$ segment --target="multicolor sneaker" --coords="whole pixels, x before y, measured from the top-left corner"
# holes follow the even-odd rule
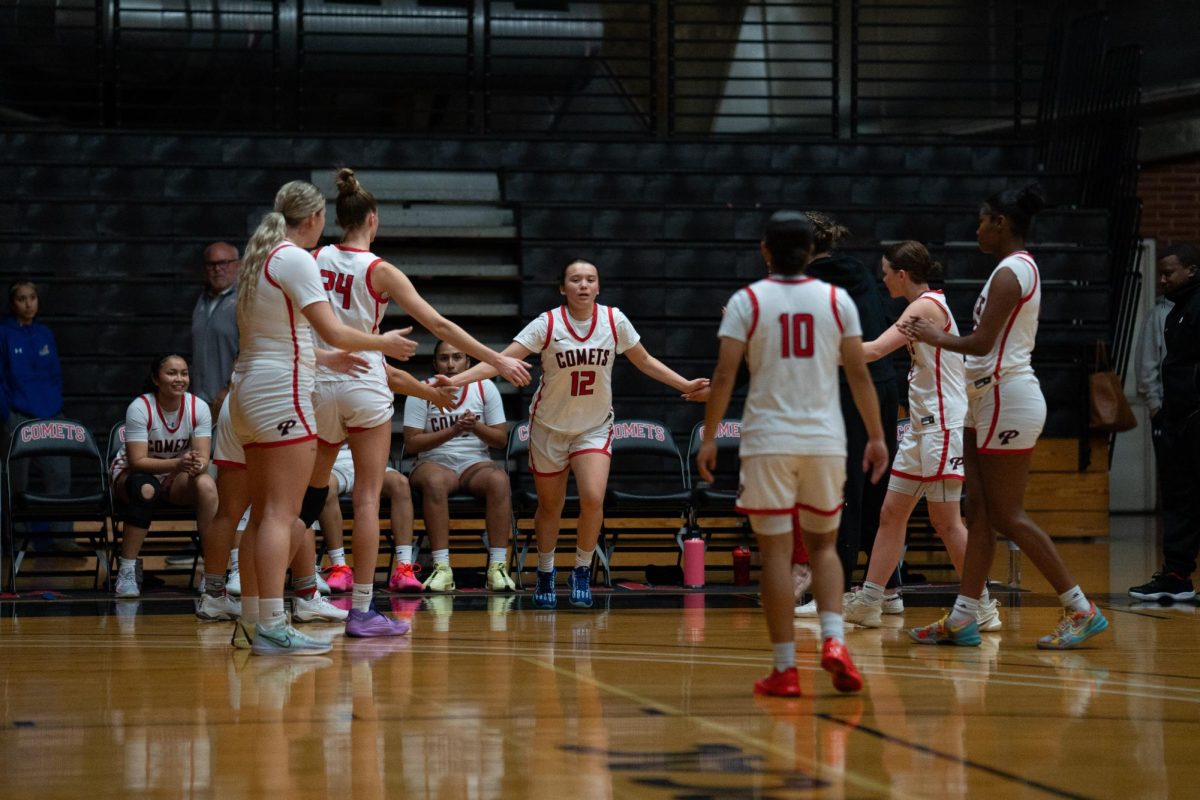
[[[936,622],[923,627],[909,629],[909,636],[916,643],[929,645],[944,644],[950,644],[962,646],[979,646],[981,642],[977,620],[971,620],[958,627],[951,626],[949,619],[950,614],[948,612]]]
[[[354,580],[353,570],[348,565],[342,564],[332,566],[326,569],[324,577],[331,591],[335,593],[347,593],[352,591]]]
[[[900,615],[904,613],[904,603],[901,595],[898,591],[895,595],[884,595],[882,606],[882,614],[889,615]]]
[[[330,651],[332,647],[331,642],[319,640],[301,633],[290,625],[285,625],[272,629],[266,629],[259,623],[255,628],[251,650],[254,655],[276,655],[299,656],[320,655]]]
[[[844,643],[832,637],[825,638],[822,650],[821,667],[831,674],[833,685],[838,691],[848,693],[860,691],[863,687],[863,681],[861,675],[853,663]]]
[[[590,608],[593,604],[593,600],[591,588],[591,568],[577,566],[568,574],[567,583],[570,590],[570,602],[572,606],[583,608]]]
[[[537,581],[533,597],[534,605],[539,608],[550,609],[556,608],[557,602],[557,595],[555,589],[556,570],[552,568],[549,572],[537,571]]]
[[[846,594],[843,600],[843,615],[845,621],[869,628],[877,628],[881,626],[881,616],[883,612],[883,601],[872,603],[863,592],[859,591]]]
[[[138,585],[137,576],[135,572],[120,571],[118,574],[115,587],[115,596],[119,598],[135,598],[140,596],[140,590]]]
[[[433,592],[446,592],[455,590],[456,586],[453,575],[452,569],[448,564],[442,563],[435,563],[432,571],[429,577],[423,584],[423,588]]]
[[[1061,618],[1053,633],[1039,638],[1037,645],[1038,649],[1061,650],[1070,649],[1082,644],[1085,640],[1106,630],[1110,624],[1093,602],[1088,613],[1076,612],[1065,608]]]
[[[757,680],[754,685],[754,693],[758,695],[766,695],[778,697],[798,697],[802,694],[799,686],[797,669],[793,666],[783,671],[772,670],[771,674],[765,678]]]
[[[508,574],[506,562],[493,562],[488,565],[486,579],[487,588],[492,591],[516,591],[516,584]]]
[[[227,595],[233,597],[241,597],[241,589],[240,574],[239,570],[235,569],[230,572],[227,579],[225,590]]]
[[[251,650],[254,637],[254,629],[243,622],[238,618],[235,622],[233,633],[230,642],[231,646],[237,649],[244,650]]]
[[[239,601],[226,595],[216,596],[203,593],[197,603],[196,616],[203,621],[212,621],[235,620],[241,615],[241,605]]]
[[[347,619],[345,633],[347,637],[366,638],[384,636],[398,636],[408,634],[411,628],[409,623],[402,620],[392,620],[371,609],[365,611],[351,610]]]
[[[979,611],[977,612],[976,621],[981,632],[992,632],[1000,630],[1003,626],[998,610],[1000,604],[997,599],[990,599],[988,603],[980,605]]]
[[[421,592],[425,588],[415,574],[421,570],[420,564],[398,562],[388,580],[387,589],[392,592]]]
[[[311,600],[296,595],[293,601],[292,612],[293,619],[296,623],[315,622],[344,622],[350,613],[333,605],[318,593]]]

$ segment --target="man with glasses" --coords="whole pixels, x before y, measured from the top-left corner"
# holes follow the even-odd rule
[[[238,250],[228,243],[218,242],[208,246],[204,252],[205,289],[196,302],[192,318],[192,334],[191,391],[209,404],[215,420],[225,398],[239,346],[239,338],[236,314],[237,298],[236,291],[240,260]]]

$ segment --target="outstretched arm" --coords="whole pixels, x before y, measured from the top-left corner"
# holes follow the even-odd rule
[[[449,384],[456,387],[460,387],[481,380],[494,378],[499,374],[495,367],[489,364],[481,362],[465,371],[450,378]],[[518,342],[513,342],[501,352],[502,356],[522,361],[532,353]]]
[[[996,273],[992,280],[987,302],[980,319],[973,332],[965,336],[954,336],[943,331],[941,327],[920,316],[907,315],[897,324],[908,337],[954,352],[974,356],[982,356],[991,352],[1005,324],[1021,298],[1021,286],[1012,270],[1006,267]]]
[[[407,360],[416,352],[416,343],[404,337],[412,331],[411,327],[382,334],[369,334],[349,327],[343,324],[336,318],[328,301],[312,302],[300,311],[316,331],[323,341],[335,348],[345,351],[379,351],[398,360]]]
[[[698,378],[690,380],[684,378],[647,352],[644,346],[640,342],[624,352],[639,371],[657,381],[673,388],[686,396],[706,387],[709,382],[707,378]]]
[[[433,385],[418,380],[408,372],[386,364],[386,369],[389,388],[393,393],[421,398],[440,408],[446,408],[453,404],[457,391],[452,387],[437,384]]]

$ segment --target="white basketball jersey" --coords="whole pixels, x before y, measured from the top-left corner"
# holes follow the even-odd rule
[[[388,303],[388,297],[374,293],[371,287],[371,271],[384,260],[367,251],[335,245],[320,248],[315,255],[323,285],[335,315],[340,322],[347,326],[365,333],[377,334]],[[356,380],[367,380],[387,385],[384,356],[378,352],[358,352],[372,365],[369,373],[354,376],[321,367],[317,368],[317,380],[322,382]],[[317,338],[317,347],[329,350],[337,349]]]
[[[472,412],[483,426],[497,425],[506,421],[499,390],[492,380],[482,380],[460,389],[455,406],[443,411],[422,398],[409,396],[405,401],[404,416],[404,426],[421,430],[427,433],[444,430],[452,426],[467,412]],[[434,449],[418,454],[418,462],[445,457],[466,462],[487,460],[490,456],[488,446],[474,433],[465,432],[448,440]]]
[[[211,412],[207,404],[190,393],[185,393],[180,408],[173,412],[166,412],[160,406],[154,393],[148,393],[135,398],[127,408],[123,442],[146,442],[148,457],[159,459],[173,459],[190,449],[194,438],[212,438]],[[123,444],[110,469],[110,473],[114,478],[127,468],[126,448]]]
[[[740,452],[742,456],[777,454],[846,456],[846,435],[840,407],[838,378],[839,358],[842,338],[862,336],[857,309],[845,291],[815,278],[771,276],[737,292],[729,299],[718,335],[745,342],[751,378],[742,420]]]
[[[603,423],[612,410],[611,375],[616,356],[637,344],[641,339],[621,310],[596,303],[591,320],[584,322],[572,320],[565,305],[540,315],[513,339],[529,351],[541,353],[542,376],[530,407],[530,419],[555,432],[572,435],[592,430]]]
[[[933,430],[948,430],[962,427],[966,409],[964,356],[921,342],[910,342],[908,346],[911,359],[909,375],[909,412],[912,430],[917,433]],[[959,332],[942,291],[927,291],[918,298],[936,303],[947,318],[942,331],[958,337]]]
[[[286,241],[276,247],[267,258],[261,273],[246,323],[240,327],[240,347],[234,373],[247,373],[257,369],[289,370],[292,374],[293,385],[308,384],[307,390],[310,394],[315,364],[315,354],[311,327],[301,311],[311,303],[327,301],[315,261],[307,251]]]
[[[977,327],[985,308],[992,282],[1001,269],[1010,269],[1019,282],[1022,296],[1011,313],[992,351],[985,356],[966,356],[966,378],[969,384],[985,382],[988,377],[999,379],[1006,375],[1033,374],[1031,359],[1037,333],[1041,291],[1040,279],[1037,267],[1031,256],[1026,251],[1018,251],[1008,256],[999,263],[987,281],[975,305],[973,319]]]

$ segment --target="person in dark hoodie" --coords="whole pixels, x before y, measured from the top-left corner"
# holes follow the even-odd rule
[[[886,314],[884,297],[874,276],[860,260],[836,252],[838,244],[850,234],[848,230],[820,212],[807,212],[816,232],[815,255],[805,274],[845,289],[858,309],[864,342],[874,340],[890,327],[891,321]],[[887,489],[886,481],[875,484],[868,482],[860,464],[847,462],[844,508],[838,535],[838,553],[843,565],[847,590],[857,564],[859,551],[870,552],[879,523],[880,512]],[[869,364],[869,371],[876,390],[884,430],[895,432],[899,394],[895,372],[891,359],[881,359]],[[861,452],[867,443],[866,431],[854,405],[844,371],[839,371],[842,415],[846,425],[849,454]],[[889,450],[889,462],[895,455],[897,445],[894,433],[886,437]],[[894,572],[887,582],[889,592],[899,586],[899,575]],[[900,613],[891,608],[899,604],[893,600],[888,613]]]
[[[1166,354],[1161,367],[1163,390],[1164,468],[1160,475],[1164,521],[1162,568],[1147,583],[1130,588],[1129,594],[1138,600],[1185,601],[1196,597],[1191,576],[1195,570],[1200,544],[1200,494],[1196,490],[1200,472],[1200,249],[1190,243],[1167,248],[1159,261],[1159,274],[1166,298],[1175,304],[1166,317],[1164,340]]]
[[[5,413],[4,450],[8,447],[13,432],[19,424],[30,419],[60,417],[63,408],[61,368],[55,338],[47,326],[34,320],[39,312],[39,299],[35,283],[21,280],[10,285],[9,296],[11,315],[0,324],[0,390],[4,400],[0,412]],[[40,474],[45,492],[50,495],[67,493],[71,479],[69,457],[43,456],[35,458],[18,460],[12,467],[12,485],[21,491],[28,486],[29,468],[31,462]],[[35,539],[35,549],[48,550],[49,542]]]

